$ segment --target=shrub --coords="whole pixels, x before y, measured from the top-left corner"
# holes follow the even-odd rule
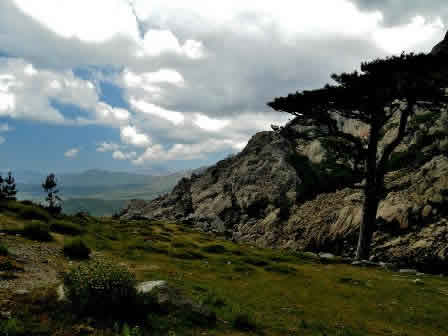
[[[78,235],[82,234],[84,230],[78,225],[73,223],[67,222],[61,220],[57,220],[52,222],[50,228],[51,231],[62,234],[71,235]]]
[[[232,326],[236,329],[243,331],[251,331],[256,329],[256,324],[248,313],[244,313],[240,312],[235,315],[235,316],[232,322]]]
[[[15,266],[14,265],[9,259],[4,257],[0,257],[0,272],[5,272],[15,270]]]
[[[1,242],[0,244],[0,256],[5,256],[9,255],[9,252],[6,246],[4,246]]]
[[[123,312],[131,313],[136,301],[137,293],[135,288],[136,282],[135,275],[126,268],[112,263],[95,261],[80,265],[64,275],[64,284],[67,290],[67,295],[76,311],[88,314],[98,315],[104,314],[105,316],[118,314],[123,316]]]
[[[227,250],[224,246],[220,245],[209,245],[204,247],[203,246],[203,251],[207,253],[211,253],[218,254],[226,253],[227,251]]]
[[[274,272],[284,274],[292,274],[296,272],[297,271],[293,268],[285,265],[271,265],[266,267],[265,266],[265,270],[269,272]]]
[[[85,244],[83,240],[79,239],[75,239],[71,241],[70,241],[64,245],[63,250],[63,251],[65,255],[74,259],[88,259],[91,252],[91,249]]]
[[[13,336],[26,335],[25,330],[25,329],[22,322],[14,318],[13,318],[1,321],[0,322],[0,335],[11,336]]]
[[[49,221],[51,216],[50,215],[46,210],[41,208],[37,206],[24,206],[19,208],[19,216],[24,219],[27,220],[38,220],[47,222]]]
[[[245,263],[256,266],[260,266],[263,267],[269,265],[269,262],[263,259],[255,257],[246,257],[242,259]]]
[[[25,227],[23,231],[23,235],[28,238],[33,240],[45,242],[52,241],[53,239],[51,235],[49,230],[49,226],[43,223],[35,223],[27,224]]]

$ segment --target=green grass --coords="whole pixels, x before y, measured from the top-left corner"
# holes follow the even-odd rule
[[[384,271],[379,269],[359,268],[343,264],[322,264],[298,253],[258,248],[246,245],[238,245],[226,240],[192,231],[187,227],[165,222],[129,221],[89,218],[82,225],[83,231],[80,236],[87,245],[112,261],[129,265],[139,281],[166,280],[196,302],[202,302],[212,307],[218,318],[218,324],[213,327],[200,325],[185,316],[150,315],[155,329],[151,335],[166,335],[171,329],[178,335],[199,335],[203,332],[212,335],[248,335],[259,334],[276,336],[291,335],[331,335],[338,336],[379,335],[408,336],[431,335],[437,336],[448,335],[448,309],[448,279],[434,276],[423,276],[424,285],[417,285],[412,282],[416,277]],[[53,312],[51,326],[79,324],[66,314]],[[239,327],[235,320],[249,321],[253,328]],[[23,316],[17,317],[29,324],[26,319],[32,320],[25,306]],[[75,217],[66,217],[66,221],[78,224]],[[42,304],[39,309],[42,315],[49,308]],[[105,331],[101,335],[114,335]]]
[[[51,221],[50,226],[50,230],[57,233],[69,235],[78,235],[82,234],[84,230],[79,224],[75,224],[69,221],[65,220],[57,219],[59,220],[55,220]]]
[[[9,255],[9,251],[7,247],[0,242],[0,256],[5,256]]]

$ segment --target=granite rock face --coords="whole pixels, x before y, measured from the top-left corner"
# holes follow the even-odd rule
[[[171,193],[148,203],[136,200],[131,202],[121,218],[144,217],[150,219],[167,219],[188,222],[204,230],[215,230],[219,232],[232,232],[239,225],[243,223],[251,226],[255,222],[275,217],[282,211],[295,202],[297,195],[297,187],[302,182],[294,167],[289,161],[289,157],[295,154],[294,145],[286,139],[273,132],[261,132],[254,136],[243,151],[237,155],[221,161],[201,174],[182,179]]]
[[[439,55],[448,56],[448,31],[447,34],[445,36],[444,40],[439,43],[431,50],[431,54],[434,55]]]
[[[307,142],[292,140],[276,127],[273,132],[262,132],[254,135],[242,152],[219,162],[203,172],[181,180],[171,193],[150,202],[134,200],[123,213],[122,219],[139,218],[172,220],[185,223],[206,232],[224,233],[233,240],[262,246],[353,256],[362,214],[362,190],[343,187],[331,192],[303,195],[307,192],[303,185],[310,185],[304,168],[293,159],[298,156],[305,157],[314,165],[324,162],[328,153],[323,144],[318,141]],[[448,271],[448,111],[446,107],[436,110],[430,106],[416,110],[414,118],[409,124],[411,135],[405,138],[393,155],[393,165],[385,180],[389,192],[379,205],[377,217],[377,231],[374,236],[372,260],[414,266],[426,271]],[[369,132],[365,125],[351,121],[338,120],[345,131],[361,137]],[[398,115],[393,117],[385,128],[379,151],[395,137],[398,119]],[[292,121],[283,130],[296,127]],[[448,37],[435,52],[448,43]]]

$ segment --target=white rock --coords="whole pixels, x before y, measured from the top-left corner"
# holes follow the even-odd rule
[[[60,301],[65,301],[66,299],[65,289],[63,284],[60,284],[57,288],[56,290],[58,298],[57,300]]]
[[[325,259],[332,260],[336,258],[335,255],[334,255],[330,253],[319,253],[319,257],[323,259]]]
[[[162,280],[158,281],[151,281],[143,282],[137,285],[136,288],[138,293],[143,294],[149,293],[154,289],[159,287],[163,287],[167,285],[167,282]]]

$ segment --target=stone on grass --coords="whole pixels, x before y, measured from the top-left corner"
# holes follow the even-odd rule
[[[412,281],[414,282],[413,283],[417,285],[422,285],[425,283],[420,279],[416,279]]]
[[[168,282],[161,280],[158,281],[151,281],[143,282],[139,284],[136,286],[137,292],[141,294],[145,294],[149,293],[155,289],[156,288],[166,287]]]
[[[24,295],[29,294],[29,291],[24,289],[20,289],[22,290],[16,290],[14,293],[18,295]]]
[[[399,273],[408,274],[416,274],[417,272],[417,270],[413,269],[401,269],[400,268]]]
[[[57,287],[56,291],[58,299],[56,300],[61,301],[65,301],[67,299],[64,286],[65,285],[61,284]]]

